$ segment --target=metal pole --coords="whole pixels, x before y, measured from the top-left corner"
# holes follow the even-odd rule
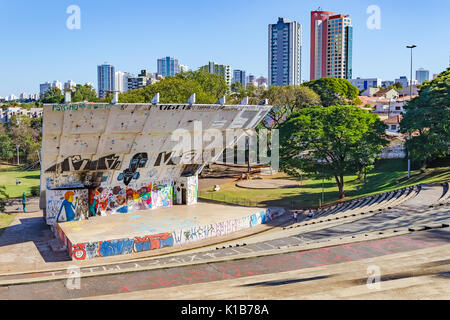
[[[412,99],[412,62],[413,52],[413,48],[418,47],[415,45],[411,45],[413,46],[407,46],[407,48],[411,49],[410,69],[410,84],[409,82],[410,90],[410,102]],[[410,151],[408,151],[408,180],[411,176],[411,164],[410,155]],[[409,137],[410,139],[410,135],[409,133]]]

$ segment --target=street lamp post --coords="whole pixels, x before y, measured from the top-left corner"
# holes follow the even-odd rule
[[[410,90],[410,102],[412,99],[412,62],[412,55],[413,49],[417,47],[416,45],[413,45],[409,46],[405,46],[409,49],[411,49],[411,53],[410,74],[410,84],[409,82]],[[408,179],[409,179],[411,175],[410,171],[411,166],[410,153],[408,150]],[[409,132],[409,138],[411,134]]]

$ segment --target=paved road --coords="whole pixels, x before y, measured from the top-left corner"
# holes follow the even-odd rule
[[[171,287],[231,279],[296,270],[320,266],[324,266],[409,251],[446,245],[450,242],[450,231],[446,229],[435,229],[411,234],[378,240],[348,244],[319,249],[238,260],[177,267],[102,276],[81,278],[80,289],[69,290],[66,286],[68,284],[67,280],[63,280],[6,286],[0,287],[0,299],[64,299],[88,297],[137,291]]]

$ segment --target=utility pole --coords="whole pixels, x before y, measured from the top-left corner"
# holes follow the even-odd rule
[[[415,48],[418,46],[414,45],[410,45],[412,46],[407,46],[408,49],[411,49],[411,56],[410,73],[410,102],[412,99],[412,62],[413,48]],[[411,166],[410,153],[408,150],[408,179],[410,178],[411,174]],[[411,138],[411,134],[409,132],[409,138]]]

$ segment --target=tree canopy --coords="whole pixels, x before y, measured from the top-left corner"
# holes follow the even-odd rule
[[[119,102],[138,103],[150,102],[156,93],[160,92],[160,102],[165,103],[185,103],[190,96],[194,93],[196,94],[196,103],[215,103],[219,98],[225,94],[227,86],[223,77],[216,75],[198,71],[191,71],[178,74],[172,77],[167,77],[157,83],[141,88],[122,93],[119,97]]]
[[[45,91],[44,93],[40,100],[44,103],[53,103],[57,104],[65,102],[64,101],[64,97],[60,89],[56,87],[52,87]]]
[[[435,79],[424,84],[420,90],[419,96],[406,104],[404,116],[400,124],[401,132],[409,135],[412,137],[406,141],[405,146],[410,153],[411,159],[420,162],[423,167],[431,159],[444,157],[450,154],[450,71],[450,67]]]
[[[87,84],[84,85],[78,84],[75,87],[75,88],[71,94],[71,101],[74,102],[88,101],[93,102],[97,102],[98,100],[95,89],[91,86]]]
[[[323,106],[343,105],[354,102],[358,98],[359,90],[348,81],[349,80],[344,79],[329,77],[326,77],[314,80],[304,83],[303,85],[308,87],[315,91],[320,97]]]
[[[292,85],[294,86],[270,86],[268,90],[263,93],[263,97],[268,99],[270,105],[274,106],[269,112],[267,116],[262,123],[263,126],[268,129],[274,128],[280,125],[291,114],[297,112],[301,109],[309,106],[320,105],[321,101],[319,95],[309,88],[304,86]]]
[[[298,113],[293,114],[283,123],[279,126],[280,134],[280,168],[287,173],[294,176],[299,176],[302,171],[319,177],[330,178],[334,177],[339,189],[339,197],[344,199],[344,175],[353,174],[374,163],[377,156],[388,142],[385,136],[386,125],[380,121],[377,115],[369,113],[355,106],[334,106],[326,107],[314,106],[301,109]]]

